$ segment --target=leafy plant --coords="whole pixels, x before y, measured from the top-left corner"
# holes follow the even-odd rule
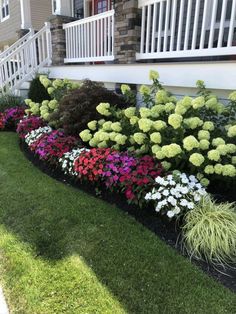
[[[29,90],[28,94],[29,100],[30,98],[33,102],[40,103],[45,100],[51,100],[51,96],[49,94],[47,90],[43,85],[40,80],[40,78],[39,76],[35,76],[37,77],[35,78],[31,81]]]
[[[188,253],[192,257],[199,259],[204,259],[213,264],[224,264],[236,262],[236,214],[234,204],[226,203],[217,204],[208,197],[205,197],[200,204],[195,207],[195,209],[187,213],[185,217],[185,223],[183,229],[183,240]]]
[[[105,88],[104,86],[98,83],[86,80],[79,89],[75,89],[62,99],[59,105],[58,109],[55,113],[51,115],[51,120],[60,121],[60,124],[64,129],[67,134],[76,135],[86,127],[88,122],[99,117],[99,115],[96,109],[100,102],[108,102],[119,107],[123,106],[124,104],[123,98]]]
[[[1,94],[0,99],[0,112],[2,112],[7,109],[14,107],[22,106],[23,104],[23,98],[21,97],[10,94]]]

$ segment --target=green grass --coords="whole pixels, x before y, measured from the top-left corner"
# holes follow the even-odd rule
[[[113,206],[54,180],[42,173],[27,161],[19,149],[17,135],[9,133],[0,133],[0,279],[12,313],[28,314],[99,313],[172,314],[192,313],[203,314],[236,313],[236,298],[234,294],[206,275],[130,217]]]

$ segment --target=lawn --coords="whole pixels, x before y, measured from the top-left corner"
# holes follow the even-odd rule
[[[5,294],[12,313],[31,314],[117,313],[148,313],[153,314],[192,313],[203,314],[236,313],[236,296],[231,292],[210,278],[137,222],[116,207],[54,180],[38,170],[26,159],[19,149],[17,135],[12,133],[0,133],[0,275]]]

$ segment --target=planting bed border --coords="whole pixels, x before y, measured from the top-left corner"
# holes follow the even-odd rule
[[[24,141],[20,140],[20,148],[22,152],[30,162],[44,173],[53,178],[68,185],[72,186],[89,194],[100,198],[116,206],[129,215],[135,218],[136,220],[158,236],[163,241],[168,245],[177,250],[182,255],[189,258],[185,253],[182,246],[180,233],[181,229],[178,222],[171,222],[166,218],[157,214],[153,209],[147,208],[141,209],[137,206],[133,205],[128,205],[126,199],[123,195],[111,193],[106,189],[102,189],[100,193],[98,193],[93,185],[82,184],[71,177],[64,174],[60,168],[53,167],[48,163],[39,159],[39,157],[32,153]],[[220,267],[216,268],[206,262],[192,259],[192,262],[195,264],[211,277],[236,293],[236,268],[228,267],[224,268]]]

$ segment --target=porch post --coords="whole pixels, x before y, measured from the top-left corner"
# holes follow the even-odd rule
[[[141,11],[138,7],[138,0],[115,0],[114,8],[115,10],[115,22],[114,41],[115,61],[116,63],[125,64],[136,63],[136,52],[138,51],[141,34]]]
[[[21,29],[25,30],[26,29],[32,28],[31,10],[30,1],[31,0],[20,0],[21,12]]]

